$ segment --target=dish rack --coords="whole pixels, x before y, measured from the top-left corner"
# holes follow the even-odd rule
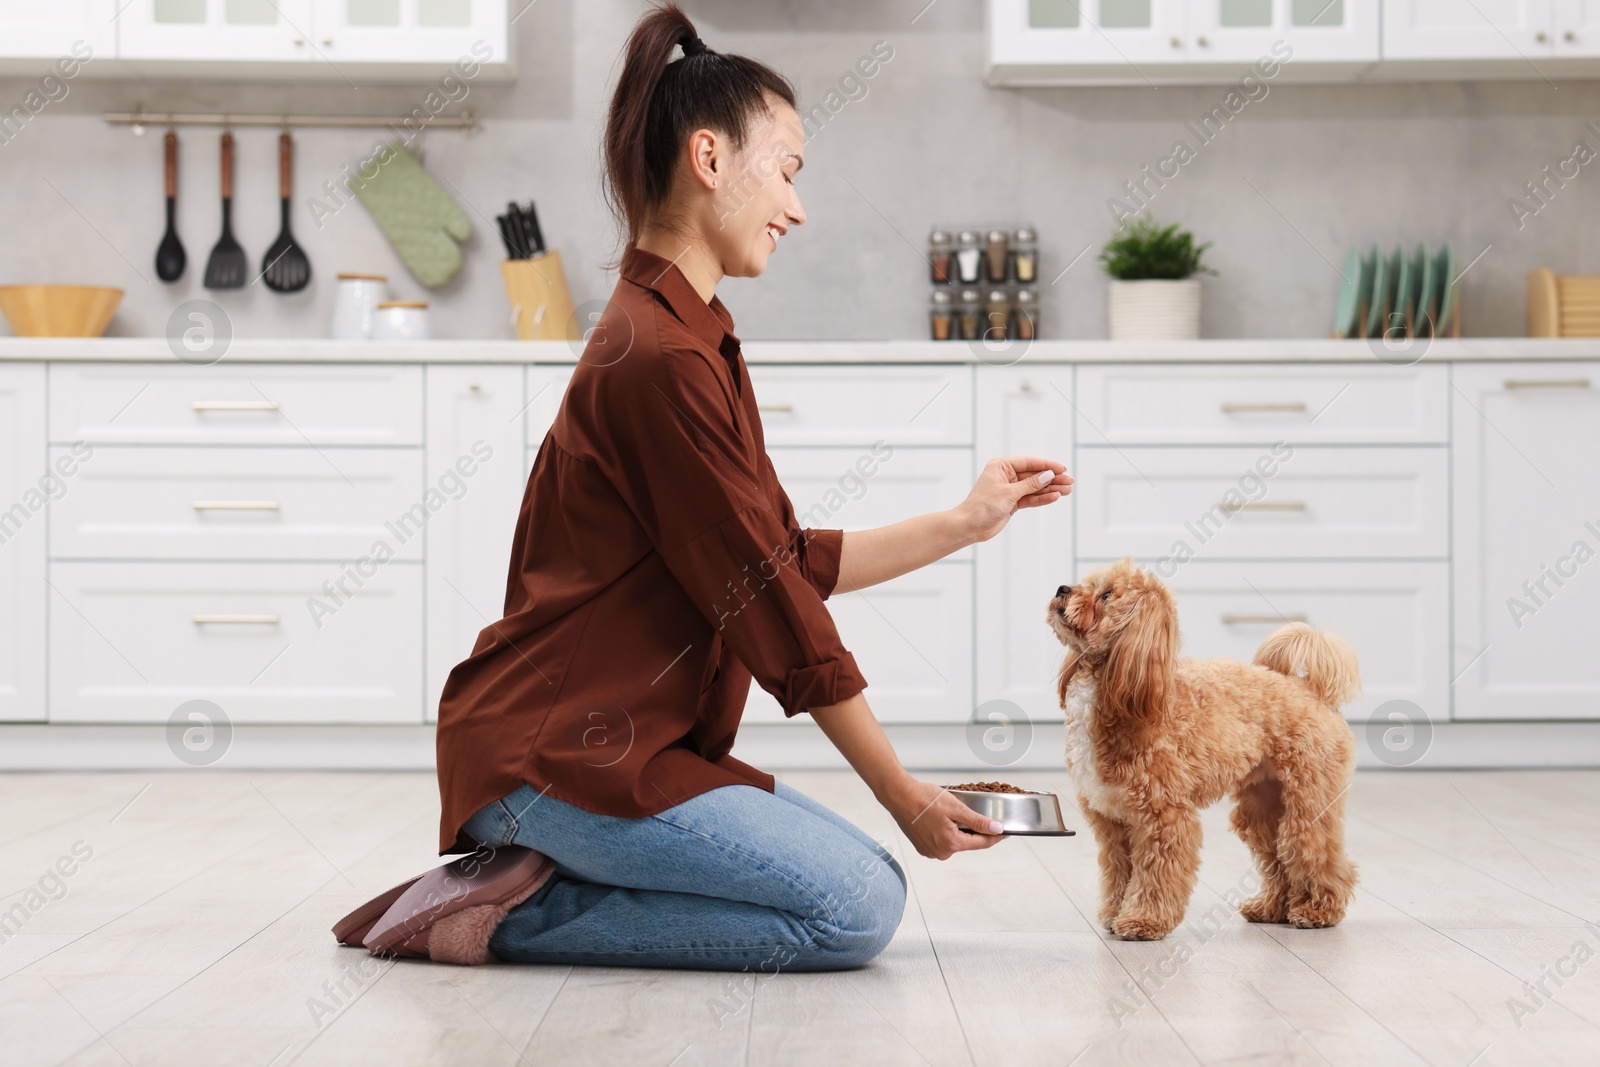
[[[1600,276],[1572,275],[1559,276],[1547,267],[1529,272],[1527,280],[1527,336],[1532,337],[1600,337]]]

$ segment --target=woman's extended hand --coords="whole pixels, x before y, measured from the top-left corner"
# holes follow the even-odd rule
[[[960,851],[989,848],[1003,840],[1000,823],[976,812],[945,789],[907,776],[886,806],[918,853],[926,857],[943,860]],[[963,827],[974,832],[963,832]]]
[[[1000,532],[1018,509],[1049,504],[1069,494],[1074,482],[1063,464],[1041,458],[1024,456],[991,459],[987,463],[969,495],[956,510],[964,515],[976,541],[986,541]]]

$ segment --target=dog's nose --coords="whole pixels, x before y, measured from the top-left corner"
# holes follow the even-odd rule
[[[1058,587],[1055,596],[1062,597],[1070,595],[1072,591],[1072,586],[1063,585]]]

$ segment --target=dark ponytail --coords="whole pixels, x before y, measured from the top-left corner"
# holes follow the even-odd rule
[[[751,118],[767,110],[769,94],[795,107],[795,92],[788,80],[757,60],[710,50],[700,40],[692,23],[675,3],[657,5],[639,20],[627,42],[622,70],[612,98],[604,136],[605,185],[608,203],[633,244],[654,212],[669,200],[675,169],[686,138],[696,129],[710,128],[728,136],[735,149],[742,148]],[[672,54],[682,46],[685,54],[676,60]]]

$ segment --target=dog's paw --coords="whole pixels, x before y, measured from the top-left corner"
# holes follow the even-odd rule
[[[1239,910],[1242,917],[1253,923],[1282,923],[1287,921],[1289,909],[1280,895],[1270,895],[1263,893],[1249,899],[1242,903]]]
[[[1110,929],[1115,935],[1124,940],[1146,941],[1163,939],[1170,931],[1172,927],[1158,922],[1148,916],[1122,914],[1111,923]]]
[[[1120,911],[1120,907],[1110,906],[1104,906],[1099,911],[1098,916],[1098,920],[1101,926],[1108,931],[1114,931],[1114,926],[1116,918]]]
[[[1344,906],[1326,902],[1320,903],[1305,901],[1294,905],[1288,909],[1287,917],[1290,924],[1298,928],[1307,929],[1332,927],[1340,922],[1344,915]]]

